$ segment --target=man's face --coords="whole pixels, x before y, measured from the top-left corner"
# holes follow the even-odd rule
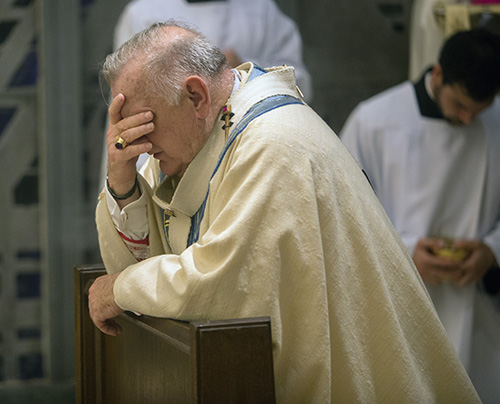
[[[125,94],[125,103],[121,111],[122,119],[140,112],[150,111],[154,112],[154,130],[143,137],[153,144],[152,148],[148,153],[160,161],[160,168],[163,173],[170,176],[182,176],[190,163],[203,146],[206,140],[203,131],[203,126],[196,118],[192,103],[188,97],[182,97],[181,103],[177,106],[168,106],[162,98],[153,98],[147,97],[142,90],[144,86],[130,75],[124,73],[112,86],[113,97],[120,93]]]
[[[436,87],[435,92],[436,101],[441,110],[444,117],[451,123],[457,125],[469,125],[476,117],[480,113],[491,104],[493,100],[481,101],[476,101],[469,97],[464,87],[458,84],[447,84]]]
[[[493,102],[494,97],[485,101],[477,101],[471,98],[464,86],[457,83],[453,84],[443,84],[440,70],[437,74],[433,71],[433,90],[436,101],[444,117],[451,123],[455,125],[469,125],[476,117],[479,114]]]

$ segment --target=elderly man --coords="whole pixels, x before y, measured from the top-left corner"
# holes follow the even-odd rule
[[[102,256],[109,274],[96,280],[89,294],[91,317],[101,331],[114,335],[121,332],[112,318],[125,310],[156,316],[187,320],[271,316],[277,403],[381,402],[416,403],[442,402],[469,403],[479,400],[440,323],[417,272],[361,170],[332,131],[301,99],[297,91],[292,67],[262,69],[248,62],[232,70],[219,50],[193,30],[158,23],[134,37],[106,60],[103,71],[110,85],[114,99],[109,109],[110,125],[107,134],[109,160],[107,184],[96,210]],[[135,160],[143,151],[152,155],[141,175],[136,173]]]

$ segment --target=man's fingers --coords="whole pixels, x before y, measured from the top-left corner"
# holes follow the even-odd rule
[[[110,318],[104,320],[94,313],[94,309],[90,308],[90,316],[94,323],[96,327],[100,329],[104,333],[110,335],[115,336],[119,335],[122,331],[121,326],[114,320]]]
[[[122,114],[122,109],[125,103],[125,96],[120,93],[113,100],[108,110],[110,124],[108,130],[108,145],[114,145],[118,137],[122,137],[129,145],[154,130],[154,124],[152,121],[154,117],[154,113],[151,111],[144,111],[125,117]]]
[[[459,279],[457,283],[458,287],[462,288],[466,286],[474,281],[474,279],[469,276],[466,275]]]
[[[108,129],[107,139],[108,147],[114,150],[116,143],[119,138],[122,138],[126,143],[125,147],[119,149],[123,152],[129,145],[149,142],[145,135],[147,135],[154,131],[155,127],[154,123],[151,120],[153,116],[153,112],[149,111],[147,112],[141,113],[122,119],[114,125],[110,125]]]
[[[110,136],[111,136],[110,142],[114,144],[119,136],[120,137],[123,138],[129,145],[133,143],[142,142],[148,141],[144,136],[150,133],[154,130],[154,124],[151,122],[143,122],[142,118],[138,121],[137,119],[132,120],[124,120],[115,126],[116,128]],[[135,116],[129,118],[136,118]]]
[[[116,152],[114,151],[109,154],[113,156],[112,161],[121,162],[125,161],[125,162],[129,160],[137,157],[141,154],[146,153],[150,151],[152,147],[152,143],[147,141],[141,142],[136,142],[128,144],[127,148],[120,150],[116,149]]]
[[[124,311],[115,303],[113,289],[114,283],[119,274],[119,272],[111,275],[104,275],[97,278],[93,283],[89,289],[89,310],[90,316],[95,325],[103,332],[110,335],[118,335],[121,331],[121,327],[112,319]]]
[[[125,102],[125,98],[123,94],[120,93],[113,99],[111,104],[108,109],[109,118],[111,126],[112,125],[114,125],[119,122],[122,118],[121,114],[121,110]]]
[[[95,325],[102,331],[102,332],[108,335],[115,336],[119,335],[122,331],[122,329],[120,325],[115,321],[111,319],[109,319],[104,322],[100,322],[100,323]]]

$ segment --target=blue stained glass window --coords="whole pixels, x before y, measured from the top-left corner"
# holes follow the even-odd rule
[[[17,252],[17,258],[19,259],[26,260],[24,259],[40,261],[41,257],[41,251],[39,250],[21,250]]]
[[[5,129],[14,115],[17,109],[13,108],[0,108],[0,139]]]
[[[41,278],[40,273],[25,273],[17,275],[17,298],[21,299],[34,298],[40,298],[40,284]]]
[[[25,7],[29,5],[34,1],[32,0],[15,0],[13,4],[16,7]]]
[[[9,85],[11,87],[20,87],[31,86],[35,85],[37,81],[38,71],[38,63],[36,49],[36,45],[37,44],[33,43],[29,52],[28,52],[24,61],[20,67],[14,75]]]
[[[41,336],[41,329],[38,327],[33,327],[29,328],[22,328],[18,329],[17,334],[18,338],[21,339],[39,339]]]
[[[41,353],[32,353],[19,356],[19,363],[20,379],[25,380],[27,379],[42,378],[43,376],[42,356]]]

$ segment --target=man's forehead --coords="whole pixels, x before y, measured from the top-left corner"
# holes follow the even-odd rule
[[[122,117],[126,117],[137,113],[143,111],[149,110],[146,104],[146,96],[143,84],[139,78],[140,76],[129,74],[121,74],[111,86],[111,91],[113,98],[122,93],[125,97],[125,102],[121,110]]]
[[[129,59],[119,71],[116,78],[111,84],[112,90],[114,86],[115,87],[128,87],[135,88],[141,80],[142,75],[140,62],[135,59]]]
[[[148,105],[144,98],[135,96],[133,95],[129,96],[125,95],[125,102],[121,110],[121,116],[124,118],[129,116],[134,115],[140,112],[151,111],[152,109]]]

